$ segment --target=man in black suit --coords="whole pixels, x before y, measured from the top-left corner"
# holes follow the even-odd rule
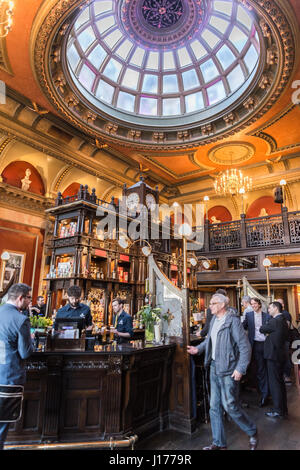
[[[268,311],[272,318],[267,324],[261,326],[260,332],[267,335],[264,345],[264,356],[267,361],[267,366],[269,382],[269,386],[273,402],[274,408],[265,414],[269,417],[276,418],[281,418],[288,415],[286,391],[283,374],[285,362],[285,343],[288,337],[288,328],[287,323],[282,313],[282,305],[278,302],[275,301],[269,304]]]
[[[256,366],[256,373],[258,386],[261,396],[259,406],[262,407],[266,405],[269,392],[268,387],[267,364],[264,355],[264,350],[265,336],[260,331],[260,327],[268,322],[271,317],[266,313],[262,311],[262,304],[259,298],[252,298],[250,302],[253,311],[247,312],[243,324],[244,329],[248,330],[248,338],[252,348],[252,364]]]

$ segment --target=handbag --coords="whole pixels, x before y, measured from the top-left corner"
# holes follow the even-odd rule
[[[0,385],[0,422],[10,423],[18,421],[21,417],[22,411],[22,406],[24,390],[24,386],[20,385]]]

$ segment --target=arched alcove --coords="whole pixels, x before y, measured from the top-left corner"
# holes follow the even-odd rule
[[[28,180],[30,184],[28,182],[28,191],[34,193],[41,195],[45,195],[45,189],[43,181],[39,173],[33,165],[25,161],[15,161],[7,165],[3,171],[1,175],[3,179],[3,182],[16,187],[22,188],[22,181],[25,177],[27,169],[28,171]]]
[[[247,211],[246,216],[248,218],[253,218],[261,216],[278,214],[281,212],[281,208],[280,204],[274,202],[274,200],[272,196],[262,196],[255,200],[249,207]]]

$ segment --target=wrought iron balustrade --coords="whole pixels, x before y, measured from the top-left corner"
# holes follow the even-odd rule
[[[294,212],[288,213],[288,221],[290,237],[290,242],[293,243],[300,243],[300,211],[298,211]]]
[[[246,219],[245,223],[246,227],[246,235],[247,247],[260,247],[265,246],[284,245],[284,231],[283,222],[281,214],[277,215],[257,218],[253,219]]]
[[[211,224],[209,227],[209,241],[210,251],[229,250],[239,248],[241,247],[241,221],[234,221],[227,223]]]

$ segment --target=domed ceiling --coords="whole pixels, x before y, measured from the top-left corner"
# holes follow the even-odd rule
[[[50,102],[74,125],[95,138],[143,151],[158,150],[187,150],[231,136],[260,118],[275,102],[285,87],[294,65],[295,46],[287,13],[274,1],[253,0],[98,0],[83,2],[69,0],[61,3],[55,15],[50,14],[34,35],[35,54],[34,63],[37,78]]]
[[[183,117],[190,122],[201,121],[201,113],[214,114],[218,103],[218,110],[226,107],[226,99],[234,94],[237,98],[250,83],[257,68],[260,48],[260,41],[253,17],[243,6],[230,1],[157,0],[105,1],[98,0],[82,11],[69,34],[67,45],[67,61],[70,74],[75,85],[89,101],[102,112],[111,112],[110,107],[119,111],[114,115],[122,120],[142,124],[147,116],[160,118],[160,125],[165,125],[165,118],[177,116],[169,122],[173,125],[180,125]]]

